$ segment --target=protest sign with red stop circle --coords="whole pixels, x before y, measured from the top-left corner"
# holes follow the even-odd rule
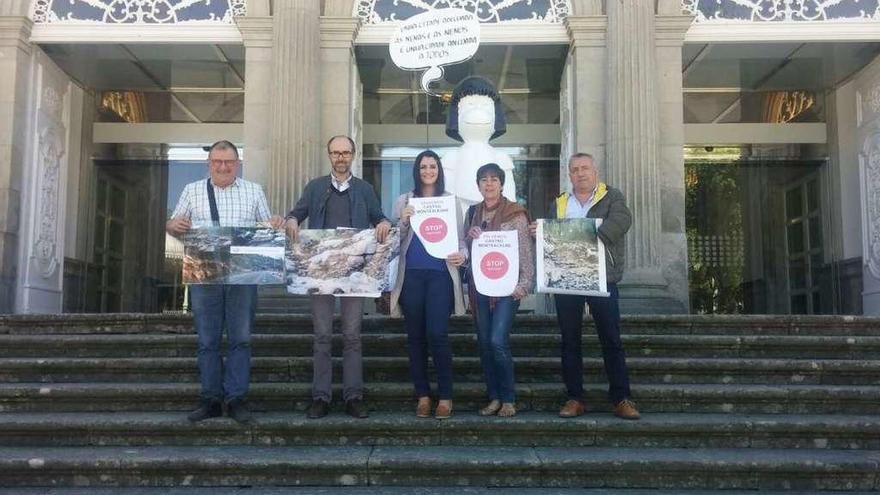
[[[486,254],[482,259],[480,264],[480,268],[483,274],[490,280],[496,280],[501,278],[508,273],[510,265],[509,261],[505,255],[497,251],[493,251]]]
[[[473,279],[477,292],[486,296],[495,297],[506,297],[512,294],[519,280],[519,248],[517,231],[489,231],[483,233],[472,242]]]
[[[421,238],[425,240],[425,242],[432,243],[442,242],[448,233],[448,228],[447,224],[443,219],[436,217],[430,217],[422,221],[419,229],[421,233]]]
[[[448,255],[459,251],[459,244],[455,200],[455,196],[449,195],[435,197],[413,197],[408,199],[408,206],[412,207],[414,211],[410,221],[414,233],[421,241],[427,253],[434,258],[446,259]]]

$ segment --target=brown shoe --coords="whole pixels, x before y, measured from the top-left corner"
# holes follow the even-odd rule
[[[362,399],[352,399],[345,402],[345,411],[348,415],[358,419],[364,419],[369,417],[366,406]]]
[[[640,414],[633,402],[628,399],[624,399],[616,404],[614,407],[614,415],[620,418],[630,420],[636,420],[640,419]]]
[[[416,416],[419,418],[430,418],[431,414],[431,408],[432,406],[430,397],[425,396],[419,398],[416,410]]]
[[[318,419],[323,417],[327,415],[329,411],[329,402],[319,399],[314,399],[308,408],[306,414],[307,418],[312,419]]]
[[[585,411],[585,404],[581,401],[572,399],[567,401],[564,405],[559,412],[559,416],[563,418],[569,418],[576,417],[582,415]]]
[[[452,415],[452,400],[440,400],[436,409],[435,414],[435,419],[449,419]]]

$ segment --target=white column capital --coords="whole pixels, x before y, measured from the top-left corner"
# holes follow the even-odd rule
[[[655,18],[655,37],[657,46],[682,46],[684,42],[686,34],[693,22],[694,16],[690,15],[657,15]]]
[[[30,40],[33,23],[28,17],[0,17],[0,46],[15,46],[30,54],[31,47]]]
[[[351,48],[359,30],[361,23],[360,19],[353,17],[320,16],[320,26],[321,48]]]
[[[246,48],[271,48],[273,45],[273,17],[248,17],[236,17],[235,22],[242,36],[242,41]]]
[[[606,43],[607,23],[607,17],[603,15],[598,15],[594,16],[569,16],[564,21],[566,29],[574,47],[604,47]]]
[[[269,16],[271,11],[270,4],[270,0],[248,0],[247,3],[246,13],[245,15],[249,17],[262,17]]]

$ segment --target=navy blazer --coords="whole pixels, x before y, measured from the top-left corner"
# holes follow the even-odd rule
[[[307,218],[309,221],[308,229],[320,229],[324,228],[326,205],[333,188],[329,174],[312,180],[305,187],[301,196],[292,210],[287,214],[285,218],[296,218],[300,226]],[[370,184],[356,177],[352,176],[350,180],[349,196],[352,228],[365,229],[376,225],[386,219],[374,190]]]

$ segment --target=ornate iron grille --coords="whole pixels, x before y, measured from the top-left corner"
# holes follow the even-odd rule
[[[880,0],[682,0],[682,7],[685,12],[696,16],[695,23],[740,21],[752,22],[807,21],[832,21],[873,20],[880,21]]]
[[[475,13],[479,21],[483,23],[530,22],[551,23],[561,23],[572,11],[570,0],[355,0],[355,15],[362,19],[365,24],[377,24],[400,21],[431,10],[446,8],[459,8]]]
[[[181,24],[214,23],[233,24],[233,16],[243,16],[246,12],[246,0],[34,0],[31,12],[31,18],[35,23],[50,24],[66,23],[71,24]]]

